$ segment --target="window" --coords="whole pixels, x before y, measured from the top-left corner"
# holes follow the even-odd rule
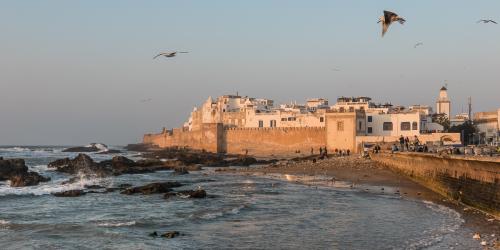
[[[342,107],[338,110],[341,112],[345,112],[345,108],[343,107]]]
[[[337,124],[337,131],[344,131],[344,122],[342,121],[338,121]]]
[[[362,128],[362,123],[363,122],[359,121],[358,126],[358,130],[359,132]]]
[[[393,129],[393,123],[391,122],[384,122],[383,125],[383,130],[386,131],[392,131]]]
[[[271,129],[272,127],[276,127],[276,120],[272,120],[271,119],[270,124]]]
[[[294,117],[288,117],[288,121],[294,121],[297,119]]]
[[[320,117],[320,122],[324,122],[324,117]]]
[[[349,107],[349,112],[354,112],[354,107]]]
[[[368,122],[373,122],[373,117],[372,116],[368,116],[367,119]]]
[[[263,122],[262,120],[259,120],[259,127],[262,128],[264,123]]]
[[[401,122],[401,130],[403,131],[407,131],[411,130],[411,123],[409,122]]]
[[[418,123],[417,122],[413,122],[412,125],[412,130],[418,130]]]
[[[373,132],[373,128],[372,127],[368,127],[367,129],[367,133],[372,134]]]
[[[281,121],[287,121],[287,118],[281,118]]]

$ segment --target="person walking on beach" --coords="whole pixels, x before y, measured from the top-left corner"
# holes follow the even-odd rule
[[[324,155],[327,159],[328,157],[328,155],[326,145],[323,150],[324,151]]]
[[[405,150],[404,149],[405,138],[404,138],[402,134],[399,139],[399,140],[401,151]]]
[[[409,151],[409,147],[410,141],[408,137],[406,137],[404,142],[405,142],[406,151],[410,152]]]
[[[321,157],[323,156],[323,151],[321,146],[319,149],[320,158]]]
[[[314,150],[312,146],[311,149],[311,155],[314,155]]]
[[[351,155],[350,154],[350,149],[346,149],[348,150],[345,152],[347,152],[347,156]]]

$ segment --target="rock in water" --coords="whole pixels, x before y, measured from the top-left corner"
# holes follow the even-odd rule
[[[103,176],[108,176],[114,174],[111,168],[101,165],[93,161],[91,157],[85,154],[79,154],[73,159],[66,158],[57,160],[48,164],[48,168],[55,168],[57,172],[62,172],[72,174],[94,175],[102,177]]]
[[[29,172],[24,160],[22,159],[6,159],[1,158],[0,161],[0,181],[10,180],[10,186],[15,187],[33,186],[39,184],[39,182],[46,182],[50,180],[50,178],[45,177],[35,172]]]
[[[16,187],[33,186],[37,185],[41,182],[45,182],[50,181],[50,178],[42,176],[35,172],[27,172],[26,174],[13,176],[9,179],[10,181],[10,186],[12,187]]]
[[[152,183],[147,185],[136,187],[129,188],[121,192],[121,194],[125,194],[129,195],[137,193],[140,193],[146,195],[158,193],[166,193],[171,191],[171,188],[178,187],[182,186],[183,185],[177,182],[164,182],[162,183]]]
[[[171,232],[167,232],[161,235],[161,237],[168,238],[174,238],[180,235],[181,234],[177,231],[169,231]]]
[[[108,151],[108,147],[104,144],[98,143],[92,143],[86,146],[73,147],[65,149],[61,152],[104,152]]]
[[[188,170],[184,167],[178,167],[174,168],[174,174],[177,175],[182,175],[189,174]]]
[[[69,191],[65,191],[54,193],[53,194],[54,196],[59,197],[76,197],[81,196],[87,194],[82,190],[67,190]]]
[[[21,174],[26,173],[28,172],[28,168],[25,164],[25,161],[22,159],[0,159],[0,181],[4,181],[9,179],[13,176]]]

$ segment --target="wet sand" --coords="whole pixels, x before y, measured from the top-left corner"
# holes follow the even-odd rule
[[[448,199],[417,183],[406,177],[396,173],[368,159],[364,159],[357,156],[345,156],[343,157],[333,157],[323,160],[318,160],[314,163],[311,159],[299,161],[284,160],[273,164],[262,166],[255,166],[243,168],[224,168],[216,170],[230,173],[260,176],[270,178],[282,179],[309,186],[313,188],[317,186],[329,186],[341,188],[348,188],[360,190],[364,192],[379,193],[399,196],[403,198],[424,200],[449,207],[455,210],[461,214],[465,222],[463,226],[470,230],[472,239],[473,233],[477,232],[483,237],[478,242],[485,240],[488,244],[489,249],[500,249],[500,220],[490,215]]]

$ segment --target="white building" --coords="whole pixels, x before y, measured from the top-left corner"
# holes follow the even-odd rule
[[[366,134],[374,136],[402,136],[400,135],[411,137],[420,135],[421,118],[421,114],[417,111],[413,111],[396,113],[388,113],[373,111],[366,111]]]
[[[500,108],[496,111],[488,112],[478,112],[474,114],[474,123],[476,126],[481,137],[481,143],[485,143],[489,144],[492,143],[496,143],[500,141],[500,136],[499,132],[500,126]]]
[[[439,114],[447,114],[445,115],[449,118],[447,119],[451,118],[450,114],[451,110],[451,102],[447,94],[447,88],[443,86],[440,90],[438,99],[436,102],[436,113]]]

